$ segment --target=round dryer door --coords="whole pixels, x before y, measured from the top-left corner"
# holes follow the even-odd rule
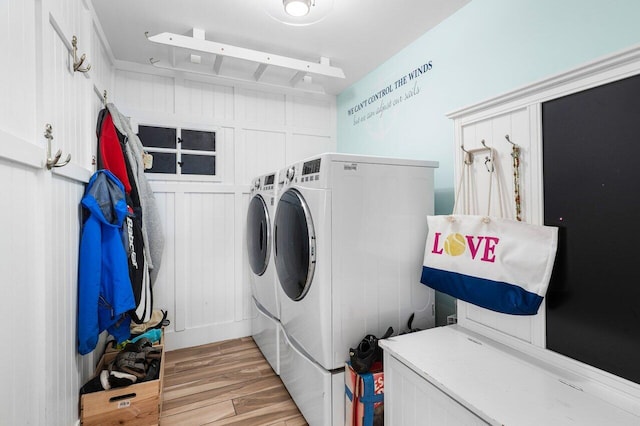
[[[282,289],[294,301],[301,300],[306,294],[312,281],[315,269],[315,233],[309,209],[302,195],[296,189],[288,189],[281,197],[278,203],[274,223],[275,264],[277,273]]]
[[[270,220],[269,215],[265,201],[262,196],[256,195],[251,200],[248,208],[247,219],[247,247],[250,266],[255,275],[259,276],[263,275],[267,267],[270,254],[270,231]]]

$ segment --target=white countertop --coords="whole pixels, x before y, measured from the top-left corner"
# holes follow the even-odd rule
[[[579,376],[544,363],[532,357],[458,326],[447,326],[399,336],[380,341],[380,346],[391,355],[490,424],[523,426],[576,425],[618,426],[627,425],[640,426],[640,417],[613,405],[582,390]]]

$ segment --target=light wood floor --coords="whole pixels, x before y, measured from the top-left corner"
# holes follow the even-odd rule
[[[271,368],[252,339],[249,337],[190,348],[166,352],[163,392],[163,403],[160,421],[161,426],[176,425],[184,426],[193,425],[233,425],[252,426],[262,425],[285,426],[301,426],[307,424],[279,378]]]

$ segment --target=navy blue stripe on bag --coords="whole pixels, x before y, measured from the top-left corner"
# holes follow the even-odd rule
[[[461,300],[495,311],[507,314],[520,315],[535,315],[543,299],[540,295],[526,291],[521,287],[507,283],[490,280],[448,271],[423,266],[420,282],[436,290],[447,294]]]

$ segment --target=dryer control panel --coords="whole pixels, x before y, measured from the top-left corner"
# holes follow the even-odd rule
[[[317,158],[318,159],[311,160],[304,163],[302,167],[302,175],[300,179],[301,182],[307,182],[316,181],[320,179],[321,159]]]
[[[303,168],[302,175],[306,175],[318,173],[320,172],[321,159],[319,158],[314,160],[308,161],[303,164]]]
[[[321,183],[321,168],[322,158],[320,157],[292,164],[286,168],[281,170],[278,176],[278,189],[292,185],[313,183],[309,187],[320,187]]]

